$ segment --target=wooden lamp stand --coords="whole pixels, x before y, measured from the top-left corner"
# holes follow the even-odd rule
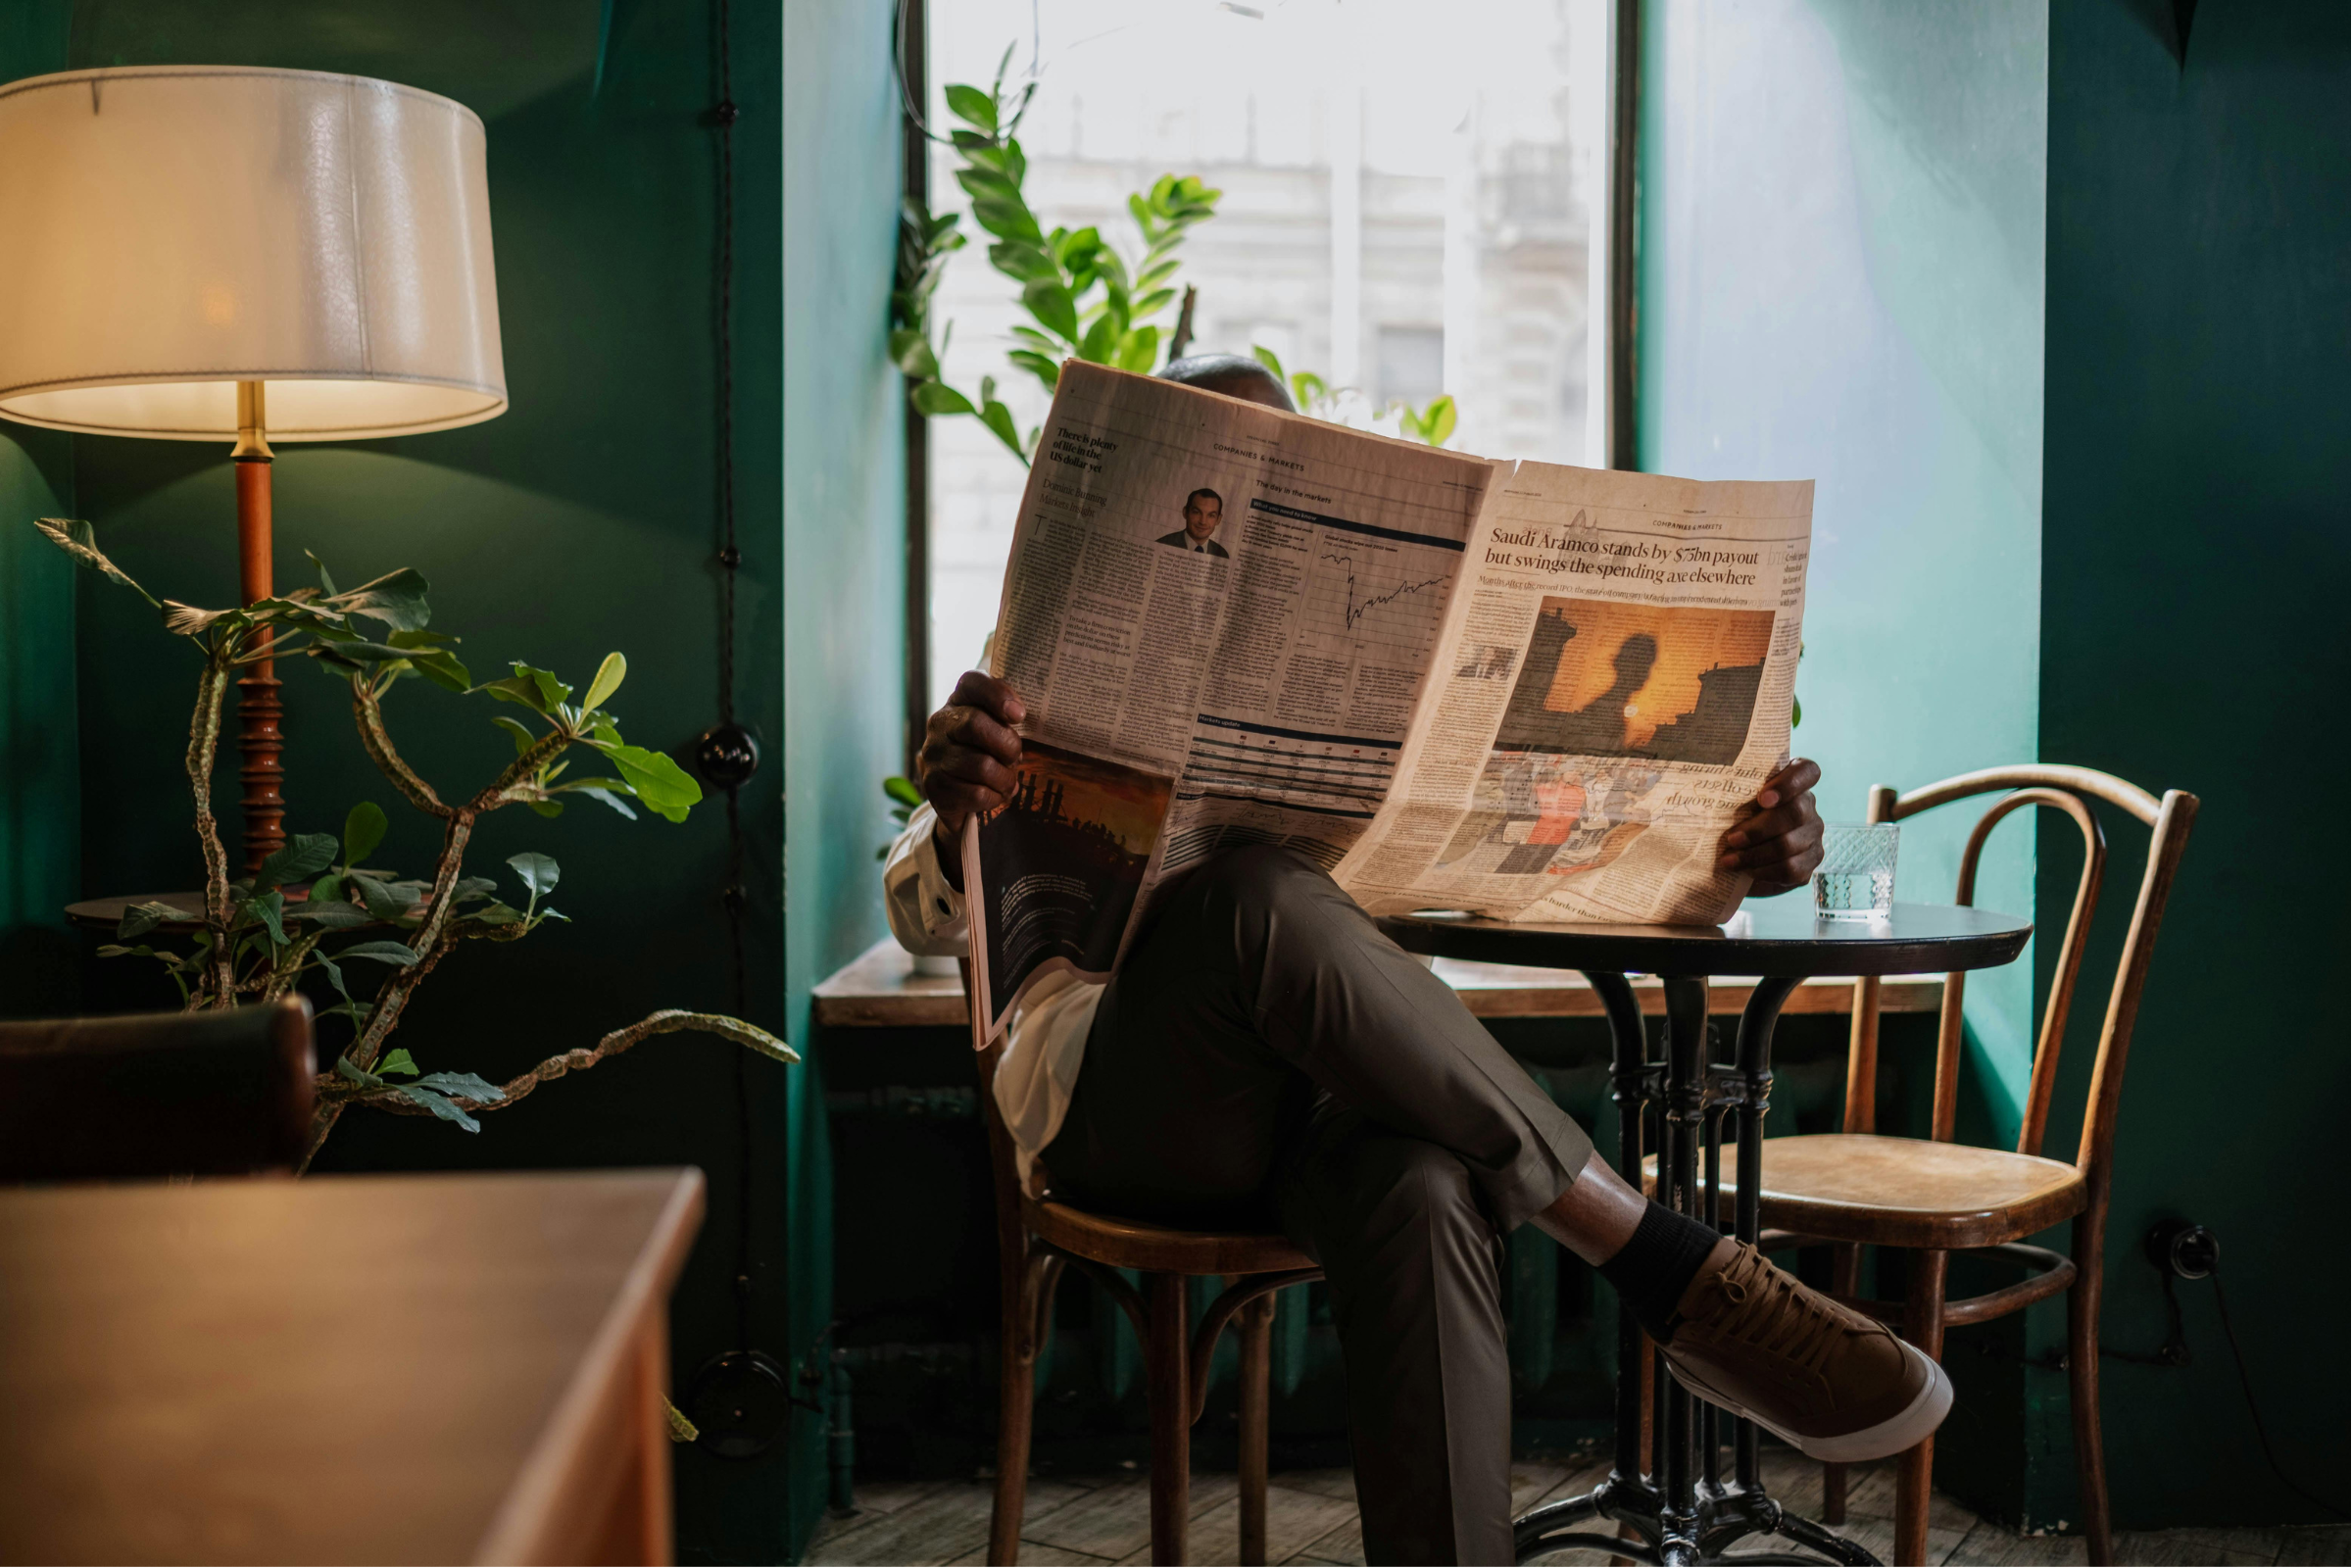
[[[266,858],[285,844],[280,682],[274,675],[274,661],[266,658],[248,665],[237,683],[240,726],[244,869],[249,876],[258,872]],[[232,453],[237,512],[241,602],[248,606],[272,596],[271,451],[266,440],[265,383],[257,379],[237,381],[237,440]],[[272,635],[266,627],[257,634],[262,646],[268,647]]]

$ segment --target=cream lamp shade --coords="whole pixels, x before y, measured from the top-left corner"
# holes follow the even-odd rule
[[[483,125],[474,113],[449,99],[383,80],[327,73],[233,67],[155,67],[72,72],[0,83],[0,416],[66,431],[227,442],[239,435],[238,381],[267,382],[270,441],[345,440],[417,433],[489,419],[508,408],[496,301]]]

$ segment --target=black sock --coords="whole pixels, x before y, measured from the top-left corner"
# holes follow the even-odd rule
[[[1623,1304],[1655,1342],[1668,1343],[1679,1320],[1676,1308],[1704,1260],[1723,1238],[1714,1228],[1651,1200],[1634,1235],[1616,1254],[1597,1268],[1617,1292]]]

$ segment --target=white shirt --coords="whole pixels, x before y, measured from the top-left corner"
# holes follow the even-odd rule
[[[1043,981],[1012,1014],[995,1076],[995,1096],[1019,1154],[1020,1173],[1026,1182],[1032,1159],[1056,1136],[1065,1115],[1103,986],[1063,974]],[[918,808],[890,850],[883,872],[887,914],[894,935],[906,950],[919,955],[967,956],[969,939],[963,896],[943,877],[934,837],[936,814],[927,803]]]

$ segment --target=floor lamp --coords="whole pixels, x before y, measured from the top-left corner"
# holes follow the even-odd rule
[[[193,66],[76,71],[0,84],[0,418],[78,433],[233,443],[241,595],[248,604],[272,592],[270,442],[363,440],[448,428],[494,417],[508,407],[498,323],[482,122],[445,97],[372,78],[303,71]],[[248,872],[284,842],[279,683],[266,660],[239,682],[243,852]]]

